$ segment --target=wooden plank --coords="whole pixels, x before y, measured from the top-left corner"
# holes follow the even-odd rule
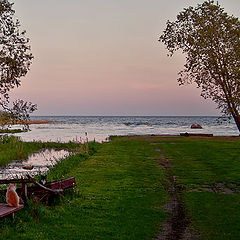
[[[72,177],[70,178],[69,178],[61,180],[55,182],[49,183],[46,184],[47,187],[53,189],[53,190],[56,189],[64,189],[68,188],[73,187],[76,185],[75,180],[75,179],[76,178]]]
[[[42,189],[46,191],[47,191],[57,194],[63,192],[63,189],[60,188],[54,189],[46,187],[43,185],[35,181],[35,184]]]
[[[20,205],[17,207],[11,207],[6,204],[2,203],[0,203],[0,218],[6,216],[10,214],[13,214],[14,212],[19,210],[23,208],[24,206],[25,205]]]

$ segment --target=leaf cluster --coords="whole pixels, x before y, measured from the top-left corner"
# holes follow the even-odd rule
[[[15,18],[15,11],[12,9],[13,3],[11,3],[7,0],[0,0],[0,105],[3,110],[6,114],[4,114],[5,118],[3,122],[9,118],[12,122],[16,120],[26,120],[29,118],[29,114],[35,110],[36,110],[36,106],[30,102],[25,102],[22,100],[17,100],[11,104],[9,98],[9,93],[12,89],[21,85],[21,78],[25,76],[29,70],[31,64],[33,59],[33,56],[30,50],[29,40],[26,36],[26,31],[21,31],[20,24],[19,20]]]
[[[186,56],[186,62],[183,69],[179,74],[178,82],[181,85],[195,82],[201,90],[201,95],[205,98],[211,98],[218,106],[224,114],[229,114],[239,116],[240,102],[240,21],[236,17],[228,15],[218,3],[215,4],[213,0],[208,0],[194,8],[190,7],[185,9],[177,15],[177,20],[173,22],[168,21],[167,26],[163,33],[158,40],[165,44],[171,56],[180,48]]]
[[[7,98],[8,98],[7,92],[16,86],[17,87],[21,85],[20,78],[26,75],[32,62],[33,56],[30,51],[29,40],[26,36],[26,31],[20,31],[20,24],[19,20],[14,17],[15,12],[12,8],[13,3],[10,3],[6,0],[2,0],[0,3],[0,94]]]

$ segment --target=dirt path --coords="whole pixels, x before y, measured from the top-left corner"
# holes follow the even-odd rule
[[[165,170],[167,177],[167,181],[163,183],[164,187],[169,193],[169,202],[165,205],[166,210],[170,211],[171,215],[169,219],[163,225],[163,230],[157,238],[157,240],[188,240],[197,239],[197,237],[192,234],[189,227],[190,221],[187,217],[182,200],[182,193],[183,189],[177,185],[176,180],[177,177],[172,174],[171,167],[173,167],[173,164],[170,159],[162,156],[161,158],[157,159],[159,163],[161,168]],[[159,149],[156,149],[157,152],[160,152]]]

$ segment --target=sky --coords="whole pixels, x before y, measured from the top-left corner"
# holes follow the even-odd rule
[[[177,79],[177,73],[182,70],[185,62],[184,57],[180,51],[171,58],[167,56],[167,51],[164,45],[157,40],[166,26],[166,20],[174,21],[178,13],[188,6],[194,6],[204,1],[188,0],[68,0],[43,0],[39,1],[27,0],[13,0],[15,15],[20,21],[22,29],[27,31],[34,59],[29,72],[22,80],[22,85],[18,88],[13,90],[12,95],[13,99],[21,99],[38,104],[38,109],[33,115],[71,115],[90,116],[143,115],[166,116],[189,115],[219,115],[220,111],[216,109],[216,105],[210,100],[205,100],[200,97],[200,91],[195,85],[183,86],[178,86]],[[219,4],[224,8],[227,13],[239,17],[240,13],[240,0],[218,0]]]

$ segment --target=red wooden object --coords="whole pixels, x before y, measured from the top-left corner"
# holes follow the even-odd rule
[[[54,182],[48,183],[47,182],[45,186],[53,190],[60,189],[64,189],[72,187],[76,186],[75,185],[75,178],[73,177],[71,178],[69,178],[61,180],[56,181]]]

